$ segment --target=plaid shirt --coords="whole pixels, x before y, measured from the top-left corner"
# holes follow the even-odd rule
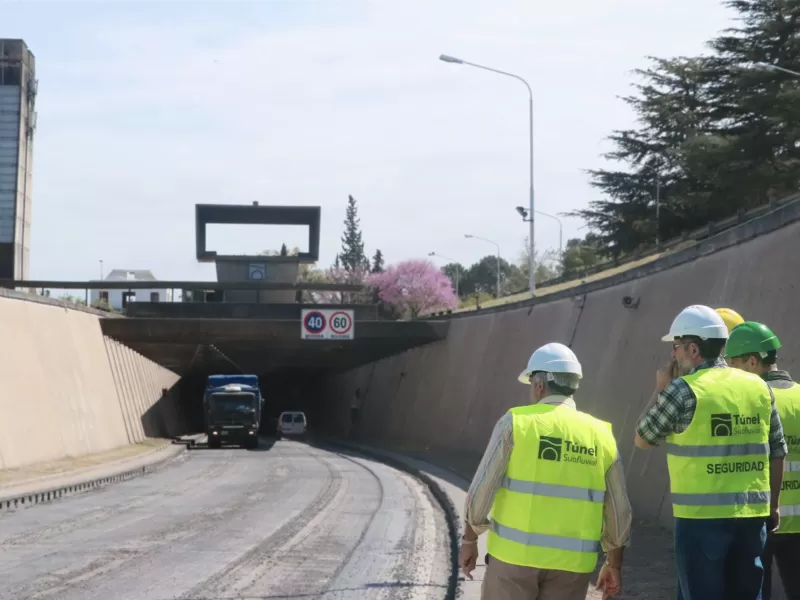
[[[697,398],[688,383],[682,377],[671,381],[659,395],[656,403],[649,409],[638,423],[637,432],[644,441],[652,445],[657,445],[672,433],[678,434],[684,432],[692,422],[697,402]],[[788,452],[781,422],[775,403],[774,395],[768,384],[772,405],[769,435],[770,458],[784,458]],[[709,368],[729,368],[723,357],[703,362],[693,369],[690,373]]]

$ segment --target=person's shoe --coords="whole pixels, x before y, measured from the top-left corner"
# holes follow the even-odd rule
[[[485,556],[485,562],[488,566],[489,560],[490,554],[489,556],[488,552]]]

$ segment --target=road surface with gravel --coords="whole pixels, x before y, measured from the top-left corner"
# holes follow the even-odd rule
[[[0,599],[31,599],[88,600],[113,598],[123,600],[296,598],[433,600],[445,597],[449,575],[449,539],[443,512],[423,484],[406,474],[366,458],[324,450],[293,441],[263,442],[258,450],[192,450],[156,473],[59,501],[0,515]]]

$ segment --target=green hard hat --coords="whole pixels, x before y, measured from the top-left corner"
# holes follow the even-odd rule
[[[761,323],[751,321],[747,321],[740,324],[733,329],[727,341],[725,354],[726,358],[731,358],[754,353],[759,354],[777,350],[782,346],[777,336],[765,325]]]

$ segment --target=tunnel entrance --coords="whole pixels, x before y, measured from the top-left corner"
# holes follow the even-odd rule
[[[180,433],[199,433],[205,431],[203,401],[207,376],[222,374],[253,374],[258,376],[261,390],[265,400],[260,430],[268,434],[276,432],[278,415],[285,410],[303,411],[307,415],[309,432],[335,434],[337,430],[349,429],[352,419],[350,402],[345,406],[333,406],[325,382],[333,375],[398,354],[411,348],[443,340],[449,328],[449,321],[357,321],[355,340],[301,340],[301,319],[105,318],[100,322],[104,334],[181,376],[175,387],[186,431]]]
[[[279,415],[285,411],[300,411],[305,413],[310,433],[334,434],[337,408],[328,403],[323,388],[320,384],[330,372],[323,370],[310,368],[305,370],[288,370],[259,375],[259,386],[264,398],[264,403],[260,425],[260,434],[270,436],[276,434]],[[215,369],[207,367],[198,367],[185,374],[176,386],[185,415],[186,433],[201,433],[205,431],[205,421],[203,411],[203,401],[208,375],[236,374],[240,372],[231,367],[227,369]]]

